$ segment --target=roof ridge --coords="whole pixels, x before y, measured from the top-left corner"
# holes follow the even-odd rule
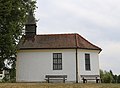
[[[38,34],[35,36],[47,35],[75,35],[79,33],[59,33],[61,34],[57,33],[59,34],[55,33],[57,34]]]

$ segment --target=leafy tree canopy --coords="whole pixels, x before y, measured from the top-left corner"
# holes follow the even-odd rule
[[[112,70],[108,71],[110,72],[106,71],[100,70],[100,75],[102,84],[103,83],[120,83],[120,75],[113,74]]]
[[[10,62],[15,60],[16,52],[16,47],[21,35],[22,35],[22,33],[24,29],[24,25],[26,21],[27,16],[30,9],[32,9],[34,11],[36,7],[35,5],[36,1],[26,0],[0,0],[0,69],[4,67],[4,60],[6,59],[10,60]]]

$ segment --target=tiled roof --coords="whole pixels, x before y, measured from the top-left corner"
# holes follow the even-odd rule
[[[45,35],[36,35],[32,37],[29,37],[23,36],[18,45],[18,49],[22,50],[27,49],[73,49],[77,48],[82,49],[97,50],[100,50],[101,52],[101,48],[98,47],[94,45],[78,34],[47,34]]]

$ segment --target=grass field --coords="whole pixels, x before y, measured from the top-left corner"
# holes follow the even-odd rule
[[[120,84],[54,84],[40,83],[0,83],[0,88],[120,88]]]

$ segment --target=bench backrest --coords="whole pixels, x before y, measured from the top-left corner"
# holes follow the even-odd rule
[[[81,77],[101,77],[98,75],[81,75]]]
[[[81,75],[82,78],[85,79],[93,80],[94,79],[100,79],[100,76],[98,75]]]
[[[67,78],[67,75],[47,75],[44,77],[49,78]]]

